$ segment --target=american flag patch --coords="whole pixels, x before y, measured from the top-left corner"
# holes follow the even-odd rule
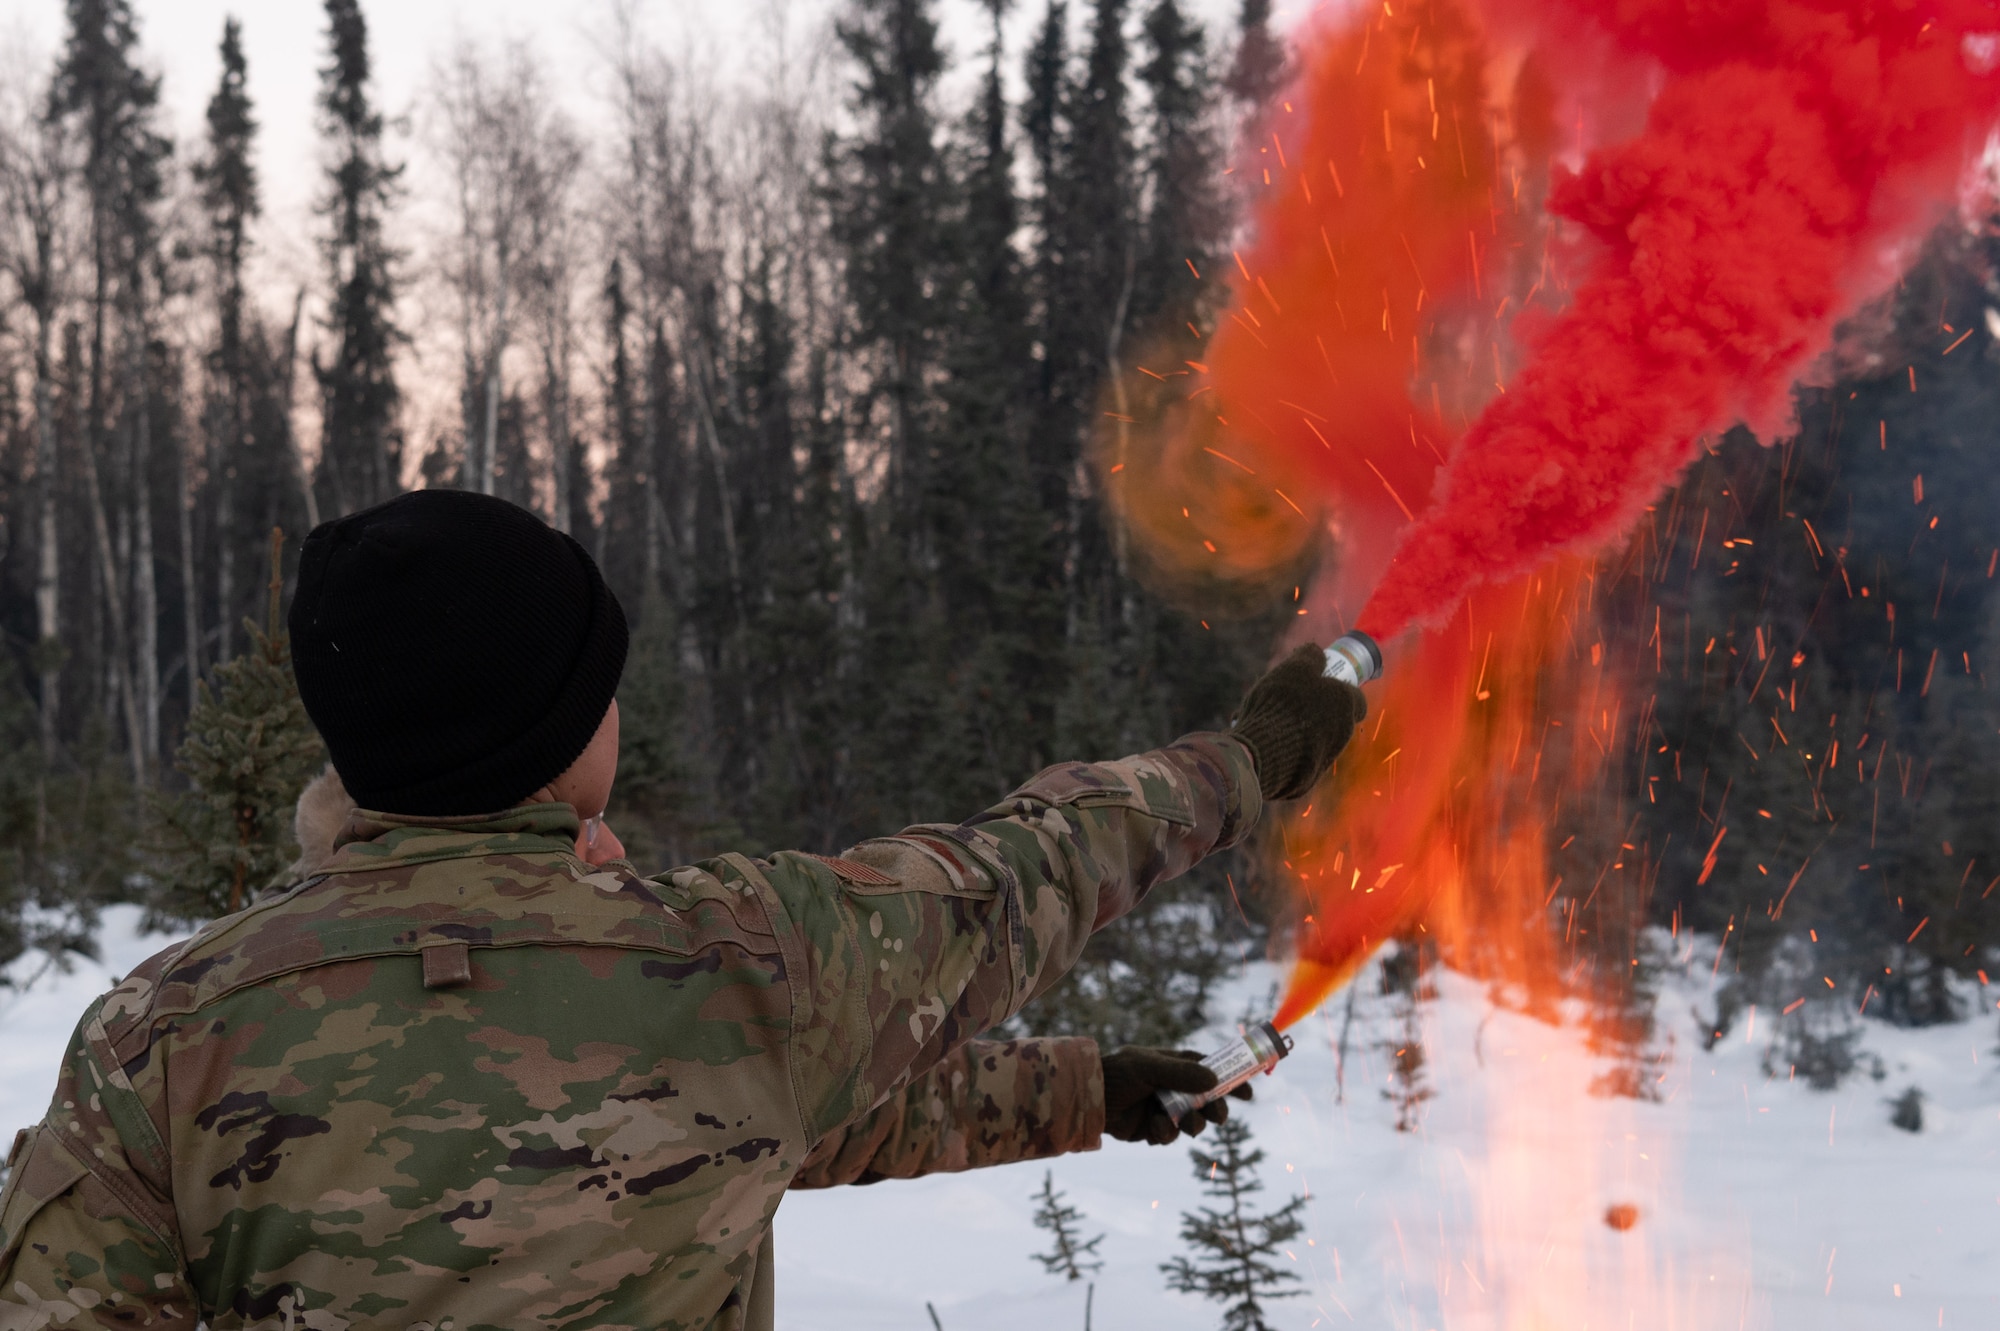
[[[809,853],[809,857],[829,867],[843,880],[860,885],[875,886],[897,886],[900,880],[865,864],[843,858]]]

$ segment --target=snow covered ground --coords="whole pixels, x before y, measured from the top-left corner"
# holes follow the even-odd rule
[[[1690,1008],[1706,1004],[1707,968],[1697,965],[1663,994],[1660,1104],[1593,1098],[1585,1090],[1604,1064],[1583,1051],[1581,1032],[1492,1007],[1482,986],[1445,972],[1424,1018],[1430,1099],[1417,1133],[1398,1133],[1383,1090],[1400,1026],[1364,975],[1342,1100],[1336,1094],[1341,998],[1297,1027],[1298,1050],[1259,1086],[1251,1114],[1269,1202],[1308,1193],[1307,1232],[1293,1249],[1302,1293],[1273,1307],[1277,1327],[1356,1326],[1414,1331],[1712,1331],[1836,1331],[2000,1327],[2000,1063],[1991,989],[1973,1022],[1911,1033],[1870,1024],[1866,1047],[1885,1061],[1886,1080],[1857,1077],[1832,1094],[1765,1077],[1760,1065],[1771,1021],[1701,1052]],[[931,1304],[944,1331],[1082,1327],[1086,1290],[1045,1275],[1030,1256],[1045,1244],[1030,1220],[1044,1165],[1023,1166],[790,1197],[778,1219],[780,1326],[790,1331],[926,1331]],[[1179,1250],[1179,1216],[1200,1198],[1185,1150],[1110,1143],[1101,1152],[1052,1162],[1056,1184],[1105,1238],[1093,1302],[1097,1328],[1195,1331],[1218,1325],[1214,1306],[1165,1289],[1157,1267]],[[43,1111],[66,1036],[86,1002],[166,940],[135,936],[136,911],[121,907],[106,918],[104,962],[44,976],[23,995],[0,991],[0,1142]],[[1266,1010],[1279,970],[1258,964],[1221,995],[1218,1013]],[[1913,1135],[1891,1127],[1886,1098],[1912,1083],[1926,1092],[1924,1131]],[[1639,1221],[1623,1233],[1604,1223],[1607,1206],[1637,1206]]]

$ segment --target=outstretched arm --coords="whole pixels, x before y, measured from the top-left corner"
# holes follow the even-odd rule
[[[926,825],[864,843],[831,860],[786,851],[761,864],[730,855],[703,867],[763,900],[783,956],[791,999],[792,1080],[807,1141],[814,1142],[859,1117],[982,1033],[997,1027],[1069,970],[1092,932],[1126,913],[1156,885],[1247,834],[1263,808],[1251,751],[1229,734],[1193,734],[1163,749],[1110,763],[1061,765],[1047,769],[1000,803],[959,825]]]
[[[834,858],[785,852],[764,863],[728,855],[703,867],[725,885],[759,898],[784,957],[792,1088],[806,1141],[812,1144],[865,1114],[983,1032],[994,1029],[1051,986],[1073,965],[1091,933],[1130,911],[1153,887],[1250,833],[1267,799],[1290,798],[1307,791],[1346,742],[1366,708],[1358,690],[1323,676],[1320,650],[1308,645],[1271,671],[1250,691],[1236,732],[1191,734],[1163,748],[1108,763],[1066,763],[1046,769],[999,803],[957,825],[917,825],[896,836],[867,841]]]
[[[1001,1041],[972,1041],[870,1112],[823,1139],[809,1155],[791,1187],[818,1188],[957,1171],[1098,1149],[1104,1122],[1103,1080],[1096,1043],[1085,1036]]]

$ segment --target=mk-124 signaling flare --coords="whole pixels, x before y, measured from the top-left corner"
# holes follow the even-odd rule
[[[1194,1110],[1225,1095],[1258,1073],[1269,1070],[1293,1049],[1293,1041],[1268,1020],[1249,1026],[1241,1037],[1229,1043],[1202,1060],[1203,1065],[1216,1074],[1217,1084],[1211,1091],[1194,1095],[1173,1091],[1161,1091],[1158,1098],[1176,1123]]]
[[[1357,630],[1338,638],[1325,649],[1325,676],[1358,686],[1380,676],[1384,664],[1380,647],[1370,635]]]

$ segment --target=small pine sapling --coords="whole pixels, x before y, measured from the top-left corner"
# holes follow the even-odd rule
[[[1903,1092],[1889,1101],[1892,1110],[1891,1119],[1892,1126],[1913,1134],[1922,1132],[1924,1124],[1923,1106],[1925,1097],[1919,1086],[1911,1085]]]
[[[1095,1254],[1105,1235],[1083,1239],[1081,1229],[1083,1217],[1079,1209],[1066,1203],[1064,1194],[1053,1189],[1052,1171],[1046,1171],[1043,1187],[1033,1198],[1037,1204],[1034,1225],[1051,1233],[1052,1246],[1048,1252],[1033,1255],[1049,1274],[1062,1276],[1073,1283],[1102,1269],[1102,1260]],[[1090,1331],[1095,1282],[1087,1288],[1084,1329]]]
[[[1217,1203],[1182,1215],[1181,1237],[1195,1252],[1161,1266],[1173,1290],[1198,1294],[1225,1304],[1223,1331],[1269,1331],[1263,1301],[1299,1295],[1303,1291],[1285,1287],[1300,1281],[1295,1272],[1276,1266],[1273,1259],[1304,1230],[1300,1215],[1306,1203],[1299,1195],[1269,1214],[1256,1214],[1250,1199],[1263,1188],[1256,1171],[1265,1153],[1249,1146],[1250,1130],[1243,1116],[1233,1116],[1215,1127],[1217,1151],[1214,1155],[1195,1148],[1190,1153],[1206,1195]]]
[[[1391,1083],[1381,1094],[1397,1108],[1396,1131],[1413,1133],[1420,1125],[1422,1105],[1433,1097],[1426,1072],[1427,1057],[1422,1038],[1422,1003],[1436,996],[1428,978],[1429,960],[1422,945],[1403,941],[1381,961],[1381,992],[1392,999],[1401,1032],[1380,1045],[1391,1057]]]
[[[1766,1077],[1805,1081],[1813,1090],[1834,1091],[1852,1074],[1869,1066],[1860,1047],[1865,1032],[1857,1015],[1830,997],[1822,1002],[1809,1000],[1801,1010],[1779,1017],[1772,1044],[1766,1049],[1761,1062]]]
[[[1102,1260],[1095,1255],[1104,1235],[1083,1239],[1081,1230],[1082,1212],[1064,1200],[1067,1195],[1054,1189],[1052,1171],[1046,1171],[1043,1187],[1033,1198],[1038,1205],[1033,1219],[1036,1227],[1049,1231],[1052,1245],[1048,1252],[1033,1255],[1049,1274],[1062,1276],[1069,1281],[1077,1281],[1102,1269]]]
[[[1588,1089],[1592,1095],[1658,1102],[1662,1097],[1658,1088],[1664,1078],[1657,1070],[1671,1053],[1672,1035],[1666,1037],[1666,1048],[1652,1052],[1659,1035],[1656,1019],[1659,959],[1646,936],[1635,927],[1625,931],[1627,949],[1633,953],[1630,966],[1606,968],[1591,984],[1586,1047],[1610,1061],[1593,1079]]]
[[[1336,1083],[1336,1104],[1345,1105],[1345,1068],[1349,1053],[1350,1038],[1355,1016],[1357,986],[1348,984],[1342,1024],[1337,1046]]]
[[[273,529],[268,623],[263,630],[246,620],[253,650],[215,668],[211,681],[204,681],[175,759],[187,789],[157,805],[159,842],[172,858],[153,895],[148,915],[161,922],[194,923],[241,910],[250,894],[275,878],[298,854],[292,839],[291,816],[302,789],[325,761],[324,747],[300,700],[279,615],[281,532]]]
[[[36,703],[26,694],[12,656],[0,651],[0,752],[8,756],[0,766],[0,990],[30,988],[49,971],[67,973],[71,954],[96,957],[95,935],[101,906],[121,898],[121,887],[133,868],[127,813],[131,797],[122,766],[99,739],[87,734],[57,766],[41,744]],[[30,949],[45,954],[37,966],[10,973],[8,964]]]

